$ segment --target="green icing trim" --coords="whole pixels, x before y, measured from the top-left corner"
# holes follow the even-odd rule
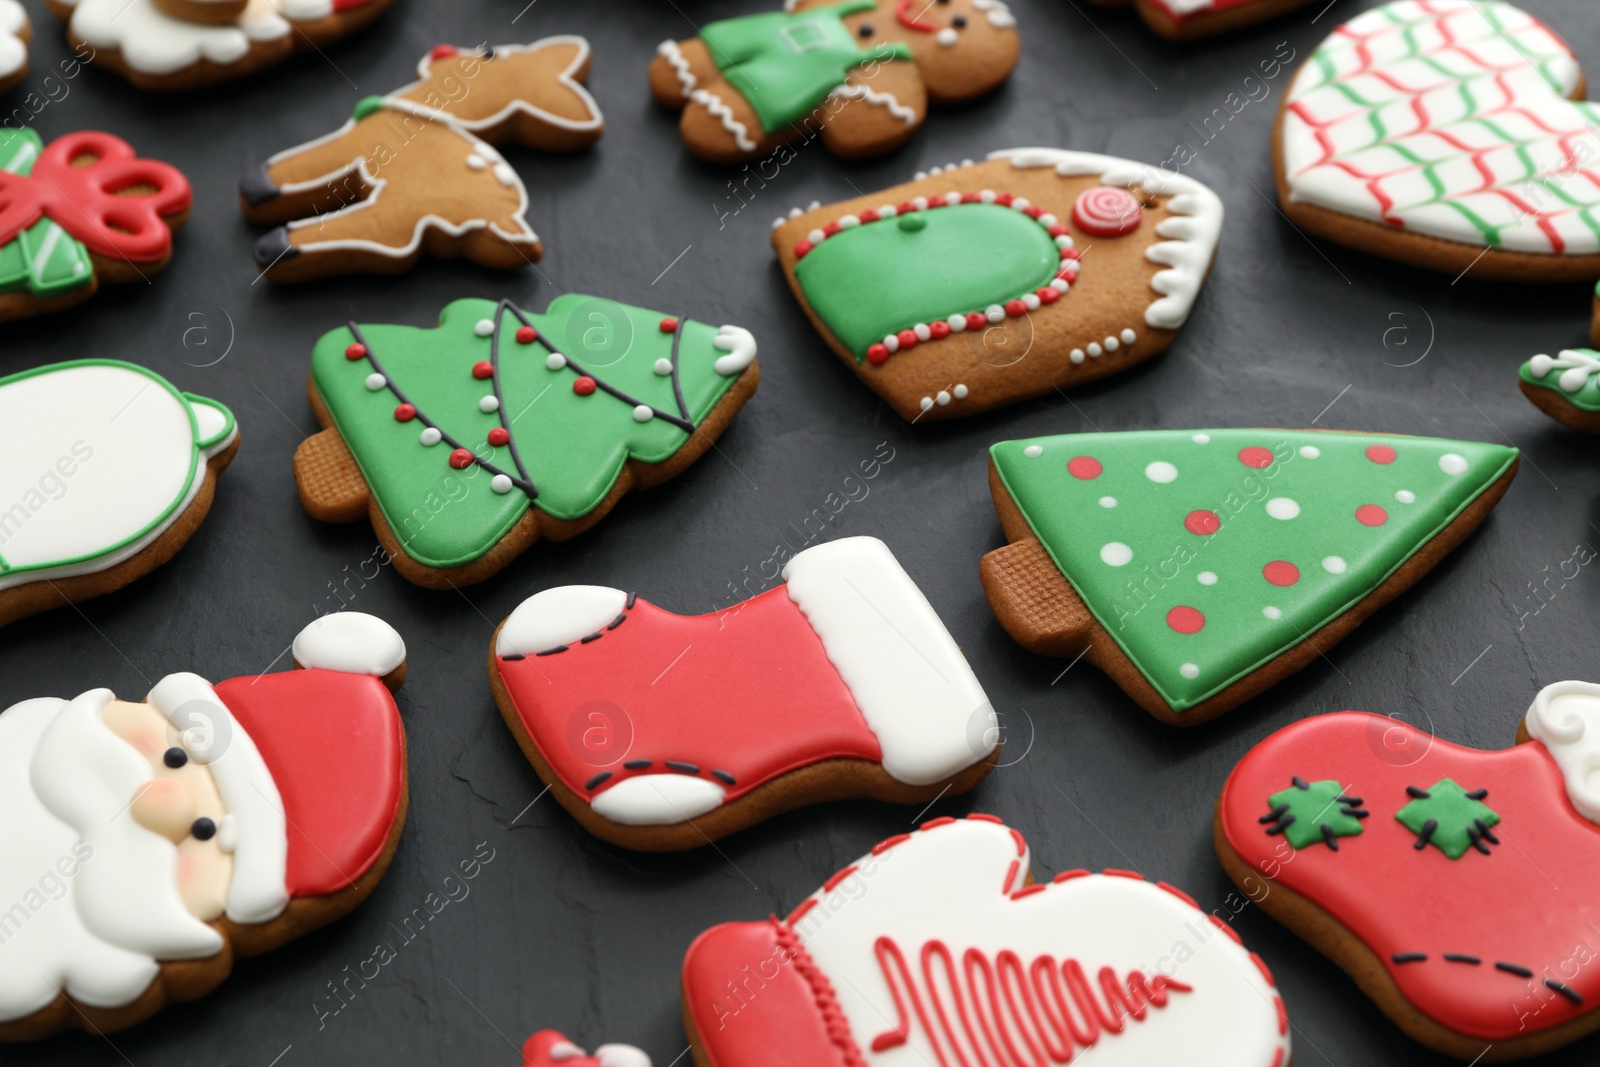
[[[1295,775],[1290,788],[1271,795],[1268,799],[1269,812],[1260,818],[1269,835],[1281,834],[1296,850],[1320,843],[1337,852],[1337,838],[1359,835],[1364,831],[1361,821],[1370,814],[1361,808],[1362,799],[1346,795],[1340,782],[1333,780],[1308,782]]]
[[[1050,283],[1061,265],[1060,252],[1045,226],[1022,212],[996,204],[970,203],[925,210],[840,231],[814,247],[794,267],[810,308],[860,361],[869,346],[917,323],[942,322],[954,314],[965,314],[1006,302]]]
[[[844,84],[850,71],[869,62],[914,59],[908,44],[881,42],[868,51],[860,47],[854,34],[842,18],[876,9],[876,0],[850,0],[841,4],[799,12],[777,12],[710,22],[699,33],[723,77],[743,94],[757,114],[765,132],[770,133],[806,119],[838,85]]]
[[[1420,850],[1431,844],[1441,850],[1450,860],[1459,860],[1471,847],[1486,855],[1490,854],[1489,846],[1499,843],[1491,828],[1500,823],[1501,817],[1481,801],[1487,794],[1486,788],[1469,793],[1452,779],[1444,778],[1426,790],[1410,787],[1407,792],[1414,798],[1396,813],[1395,818],[1419,838],[1414,846]]]
[[[345,358],[355,336],[347,326],[324,335],[313,349],[312,372],[316,388],[360,467],[377,504],[409,555],[424,565],[441,569],[479,560],[534,506],[558,520],[581,519],[605,499],[629,458],[648,464],[668,461],[689,439],[688,432],[665,417],[636,421],[633,406],[599,388],[585,397],[573,391],[578,376],[571,366],[549,367],[551,348],[568,355],[598,380],[665,413],[678,413],[672,377],[656,372],[657,362],[677,356],[678,381],[690,422],[699,424],[738,378],[715,371],[717,328],[685,320],[674,335],[661,331],[662,313],[569,293],[554,300],[542,315],[512,310],[501,315],[498,301],[463,298],[444,307],[438,328],[360,324],[360,335],[393,385],[441,431],[520,483],[523,469],[536,494],[491,491],[491,472],[476,464],[459,470],[450,465],[451,444],[422,445],[423,419],[397,420],[397,395],[388,388],[368,389],[374,362]],[[498,320],[501,411],[484,412],[479,403],[493,393],[493,381],[474,377],[473,367],[490,359],[492,338],[476,328]],[[489,433],[501,425],[502,412],[510,427],[511,441],[499,447],[488,444]],[[516,341],[522,315],[542,339],[528,345]]]
[[[383,109],[386,105],[386,97],[379,95],[371,95],[361,99],[357,104],[353,112],[352,121],[359,122],[377,111]]]
[[[1590,349],[1563,350],[1557,357],[1537,356],[1523,364],[1518,372],[1520,380],[1531,385],[1551,390],[1579,409],[1592,412],[1600,412],[1600,352]]]
[[[1432,438],[1277,430],[1212,430],[1070,435],[1001,442],[990,450],[998,474],[1033,531],[1089,610],[1176,712],[1193,707],[1297,644],[1368,595],[1511,468],[1519,455],[1513,448]],[[1383,509],[1381,525],[1367,525],[1357,515],[1369,505]]]
[[[93,283],[93,261],[87,249],[54,221],[43,219],[0,246],[0,293],[25,291],[41,300]],[[30,128],[18,129],[0,128],[0,171],[28,175],[43,144],[39,135]]]

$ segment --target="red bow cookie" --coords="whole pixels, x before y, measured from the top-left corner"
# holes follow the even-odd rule
[[[532,1035],[523,1046],[524,1067],[651,1067],[650,1058],[640,1050],[629,1045],[609,1044],[598,1047],[592,1056],[557,1031],[543,1030]]]

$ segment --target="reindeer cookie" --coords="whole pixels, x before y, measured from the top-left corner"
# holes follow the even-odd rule
[[[652,93],[663,106],[683,111],[680,125],[685,145],[699,157],[721,164],[758,159],[781,145],[818,136],[837,156],[856,158],[889,152],[905,142],[925,120],[929,103],[959,103],[985,95],[1004,82],[1016,65],[1021,47],[1013,16],[1001,0],[785,0],[785,10],[707,23],[694,40],[662,42],[648,73]]]
[[[1092,0],[1100,6],[1114,8],[1134,7],[1138,15],[1150,29],[1164,37],[1175,40],[1193,40],[1226,32],[1273,18],[1309,4],[1312,0]]]
[[[603,116],[582,83],[590,67],[590,47],[582,37],[556,36],[525,45],[500,45],[478,54],[441,44],[419,63],[419,80],[390,94],[363,99],[348,123],[333,133],[275,155],[240,182],[241,207],[252,223],[283,224],[258,240],[254,258],[273,281],[291,282],[347,273],[397,274],[412,268],[425,253],[440,258],[465,257],[492,268],[511,269],[538,261],[543,247],[524,216],[529,202],[520,176],[492,145],[515,143],[550,151],[572,151],[595,142],[603,133]]]
[[[0,858],[0,898],[8,902],[0,975],[0,1041],[30,1041],[73,1026],[97,1035],[133,1026],[171,1003],[204,996],[228,976],[236,959],[268,951],[339,918],[364,900],[384,874],[397,846],[407,807],[405,737],[392,692],[404,681],[406,646],[391,626],[368,614],[325,615],[302,630],[291,646],[296,670],[234,678],[213,686],[192,672],[167,675],[139,702],[120,700],[108,689],[91,689],[72,699],[28,699],[0,713],[0,818],[8,832]]]
[[[0,93],[4,93],[19,84],[26,76],[28,69],[28,46],[31,39],[31,25],[26,13],[18,0],[0,0]]]

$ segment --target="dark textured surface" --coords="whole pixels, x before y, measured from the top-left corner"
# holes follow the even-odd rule
[[[976,107],[938,112],[904,152],[866,165],[842,164],[814,145],[741,206],[721,172],[684,154],[674,121],[650,104],[643,75],[658,40],[691,36],[692,24],[769,4],[552,0],[404,3],[365,35],[245,83],[175,100],[143,95],[99,70],[62,84],[34,121],[44,137],[104,127],[189,173],[198,197],[170,267],[150,284],[107,290],[83,308],[0,331],[0,373],[83,355],[130,358],[236,410],[244,440],[206,525],[172,564],[120,594],[14,625],[0,635],[0,702],[106,685],[133,697],[166,672],[193,669],[216,679],[265,669],[305,623],[340,600],[393,621],[410,647],[410,678],[401,697],[411,744],[412,813],[391,874],[360,910],[321,934],[240,966],[219,992],[107,1041],[75,1034],[0,1054],[3,1064],[407,1064],[474,1067],[517,1062],[512,1043],[547,1025],[585,1043],[633,1041],[667,1066],[684,1050],[676,975],[685,945],[709,924],[785,911],[880,838],[908,829],[916,812],[862,802],[802,810],[688,856],[635,857],[594,841],[546,797],[496,714],[483,667],[492,627],[524,597],[552,583],[591,582],[638,590],[679,612],[720,608],[780,545],[802,546],[805,520],[885,441],[894,458],[823,535],[874,534],[887,540],[961,642],[1009,728],[1005,766],[969,799],[939,802],[931,814],[993,811],[1029,835],[1040,874],[1076,866],[1133,868],[1184,887],[1209,908],[1238,909],[1210,845],[1210,810],[1226,773],[1251,743],[1300,716],[1351,707],[1393,713],[1460,743],[1504,747],[1539,685],[1596,676],[1597,576],[1553,577],[1577,546],[1600,544],[1600,448],[1542,417],[1515,389],[1517,361],[1584,340],[1590,302],[1584,287],[1509,288],[1429,276],[1303,239],[1274,210],[1267,139],[1287,70],[1207,145],[1193,127],[1219,106],[1286,40],[1302,58],[1336,23],[1370,4],[1341,0],[1217,41],[1179,48],[1157,40],[1129,13],[1106,13],[1079,0],[1014,0],[1026,47],[1012,83]],[[1309,424],[1514,442],[1528,461],[1498,511],[1453,557],[1314,667],[1212,725],[1184,733],[1158,725],[1094,669],[1025,654],[994,623],[977,581],[979,556],[1004,542],[985,483],[985,447],[1007,437],[1076,430]],[[711,454],[673,484],[632,497],[594,531],[566,545],[539,545],[490,583],[458,593],[426,592],[375,566],[370,528],[321,526],[300,510],[289,465],[294,446],[316,426],[303,393],[312,342],[348,318],[426,325],[454,297],[507,295],[535,308],[570,290],[751,327],[761,343],[762,387]],[[1103,385],[964,422],[909,429],[856,381],[809,330],[766,245],[770,220],[792,206],[893,185],[926,166],[1037,143],[1162,161],[1182,139],[1199,151],[1189,172],[1213,185],[1230,211],[1217,266],[1187,328],[1166,356]],[[565,159],[509,150],[531,190],[529,217],[548,249],[538,269],[508,274],[433,262],[398,280],[341,279],[288,290],[257,282],[235,183],[269,153],[335,128],[361,96],[399,87],[432,44],[523,41],[554,32],[586,33],[596,49],[593,87],[609,126],[597,149]],[[1250,907],[1232,922],[1273,968],[1288,1004],[1299,1066],[1429,1062],[1332,965]],[[464,900],[447,905],[409,945],[394,930],[483,841],[496,851]],[[1585,55],[1600,54],[1600,21],[1590,0],[1525,0]],[[335,1016],[327,985],[367,959],[382,940],[399,954]],[[30,0],[36,30],[31,90],[66,53],[61,26]],[[1546,1061],[1593,1063],[1600,1038]]]

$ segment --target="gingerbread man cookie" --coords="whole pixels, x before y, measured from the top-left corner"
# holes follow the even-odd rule
[[[1193,40],[1226,32],[1273,18],[1306,5],[1312,0],[1093,0],[1101,6],[1115,8],[1134,7],[1142,21],[1152,30],[1164,37],[1175,40]]]
[[[28,69],[28,46],[31,40],[31,24],[24,9],[18,0],[0,0],[0,93],[4,93],[17,85],[26,77]]]
[[[904,143],[924,123],[929,103],[958,103],[984,96],[1004,82],[1016,65],[1021,47],[1013,16],[1002,0],[785,0],[785,10],[706,23],[694,40],[662,42],[648,73],[651,92],[663,106],[682,111],[680,125],[685,145],[697,156],[720,164],[759,159],[780,146],[820,135],[830,151],[844,158],[857,158],[889,152]]]
[[[590,48],[582,37],[558,36],[523,45],[502,45],[480,53],[439,45],[419,63],[419,80],[388,95],[366,97],[339,131],[275,155],[240,182],[241,207],[252,223],[285,223],[258,240],[254,255],[265,275],[275,281],[290,282],[348,273],[396,274],[411,269],[425,253],[441,258],[465,257],[492,268],[511,269],[538,261],[543,247],[525,217],[529,199],[522,180],[493,144],[516,143],[549,151],[572,151],[595,142],[604,132],[599,108],[582,84],[590,67]]]
[[[296,671],[233,678],[213,686],[195,673],[170,674],[140,702],[121,701],[107,688],[89,690],[74,699],[28,699],[0,713],[0,816],[7,828],[7,846],[0,858],[0,899],[8,901],[0,985],[0,1041],[34,1040],[71,1026],[103,1034],[137,1024],[170,1003],[202,997],[227,978],[235,959],[265,952],[347,914],[369,894],[387,869],[399,839],[407,807],[405,738],[394,696],[405,675],[405,645],[391,626],[369,615],[341,613],[313,621],[292,643]]]

